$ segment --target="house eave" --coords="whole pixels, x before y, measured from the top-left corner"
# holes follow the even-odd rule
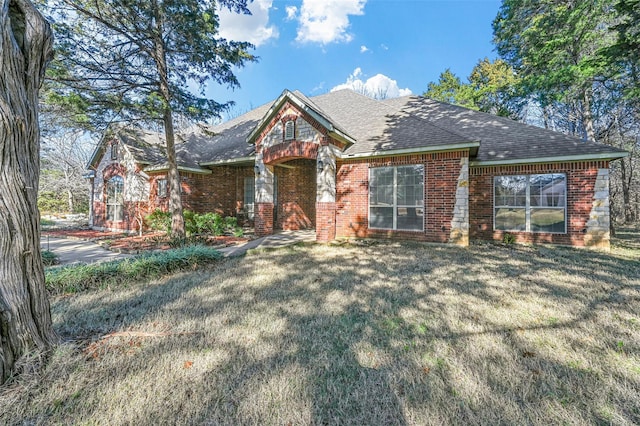
[[[437,145],[426,147],[401,149],[384,151],[373,151],[368,153],[350,154],[344,155],[340,158],[344,160],[366,158],[375,158],[399,155],[417,154],[438,152],[457,151],[466,149],[470,149],[470,155],[473,155],[473,151],[477,151],[478,147],[480,146],[480,142],[471,142],[467,143],[464,143],[452,145],[451,144],[443,145]]]
[[[255,143],[255,139],[259,134],[268,124],[268,119],[274,115],[285,103],[288,100],[310,116],[328,131],[329,135],[350,145],[354,144],[357,141],[342,131],[334,127],[332,123],[297,97],[295,94],[286,89],[274,103],[261,120],[260,124],[253,129],[246,139],[247,143],[251,144]]]
[[[255,156],[251,156],[249,157],[240,157],[231,159],[206,162],[198,163],[202,166],[213,166],[232,165],[253,164],[255,161]]]
[[[497,160],[479,161],[478,160],[469,162],[470,167],[478,167],[500,165],[513,165],[530,164],[549,163],[570,162],[599,160],[608,160],[610,161],[627,157],[629,152],[621,152],[619,153],[587,154],[547,157],[542,157],[523,159]]]
[[[178,171],[204,175],[213,173],[208,169],[178,166]],[[150,166],[152,167],[147,167],[143,169],[144,172],[151,173],[168,172],[169,168],[166,166]]]

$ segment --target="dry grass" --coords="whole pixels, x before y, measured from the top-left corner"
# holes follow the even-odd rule
[[[249,254],[246,258],[222,260],[214,269],[175,275],[163,280],[112,291],[92,292],[54,299],[52,307],[56,328],[66,341],[53,354],[43,373],[26,375],[0,390],[0,423],[163,424],[531,424],[640,423],[640,249],[631,246],[604,253],[560,248],[478,245],[465,249],[449,246],[381,243],[361,246],[301,246]]]

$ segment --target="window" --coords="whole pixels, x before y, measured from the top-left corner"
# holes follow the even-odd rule
[[[284,139],[286,140],[290,140],[295,138],[295,121],[291,120],[285,123],[285,135]]]
[[[246,177],[244,180],[244,195],[243,199],[245,212],[248,219],[253,220],[254,216],[254,211],[255,189],[255,179],[252,177]]]
[[[422,231],[424,227],[424,167],[420,165],[371,168],[369,179],[369,228],[400,230]]]
[[[118,158],[118,145],[114,143],[111,144],[110,152],[110,156],[111,160],[117,160]]]
[[[122,177],[118,176],[113,176],[107,183],[107,196],[106,205],[107,221],[112,221],[114,222],[123,220],[123,193],[124,181]]]
[[[562,174],[538,174],[536,175],[504,176],[498,176],[494,178],[494,229],[508,231],[542,232],[555,233],[566,233],[566,176]]]
[[[159,197],[163,197],[163,198],[167,196],[167,180],[165,179],[158,179],[157,182],[157,196]]]

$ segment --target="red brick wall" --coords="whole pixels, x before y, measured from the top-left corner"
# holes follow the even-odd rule
[[[223,166],[213,168],[212,173],[207,175],[181,172],[182,207],[199,213],[216,212],[226,216],[235,216],[243,208],[244,188],[244,177],[254,178],[253,166],[237,167]],[[168,210],[168,190],[167,197],[157,197],[157,180],[167,178],[165,174],[151,175],[150,182],[151,186],[150,195],[150,203],[152,210],[159,209]]]
[[[273,203],[255,203],[255,234],[260,237],[270,235],[273,233]]]
[[[322,242],[327,242],[335,239],[336,235],[336,203],[332,202],[318,202],[316,205],[316,240]]]
[[[316,177],[315,160],[295,160],[286,163],[293,168],[276,167],[275,172],[278,181],[278,185],[276,225],[276,229],[293,230],[306,229],[315,227],[316,215]]]
[[[279,164],[294,159],[304,158],[316,160],[319,145],[315,143],[290,140],[263,149],[263,160],[265,164]]]
[[[338,162],[336,205],[336,233],[338,237],[376,237],[408,239],[438,242],[448,242],[455,203],[455,197],[460,169],[460,158],[468,156],[468,150],[460,151],[404,156],[398,156],[342,162]],[[419,232],[380,230],[368,229],[368,205],[369,167],[410,165],[413,164],[424,164],[425,180],[425,218],[424,231]]]
[[[506,232],[514,236],[518,242],[531,243],[550,243],[583,246],[586,224],[590,216],[598,168],[608,168],[608,162],[603,161],[526,165],[479,167],[470,167],[470,186],[469,190],[470,218],[470,239],[501,240]],[[493,176],[508,175],[544,174],[544,173],[565,173],[567,177],[567,234],[561,234],[516,232],[512,231],[493,231]]]

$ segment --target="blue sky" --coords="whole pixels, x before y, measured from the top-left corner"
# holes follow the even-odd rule
[[[229,39],[250,41],[257,46],[253,53],[260,57],[259,61],[235,71],[242,88],[231,91],[216,85],[209,85],[205,94],[219,102],[232,100],[237,103],[230,114],[234,116],[273,100],[285,89],[298,90],[310,96],[326,93],[338,87],[364,87],[370,92],[385,92],[388,96],[423,93],[430,81],[436,81],[441,72],[449,68],[464,80],[478,61],[486,56],[493,60],[497,55],[491,42],[492,36],[491,24],[502,2],[489,0],[255,0],[250,5],[253,16],[234,15],[223,10],[220,14],[222,35]]]

